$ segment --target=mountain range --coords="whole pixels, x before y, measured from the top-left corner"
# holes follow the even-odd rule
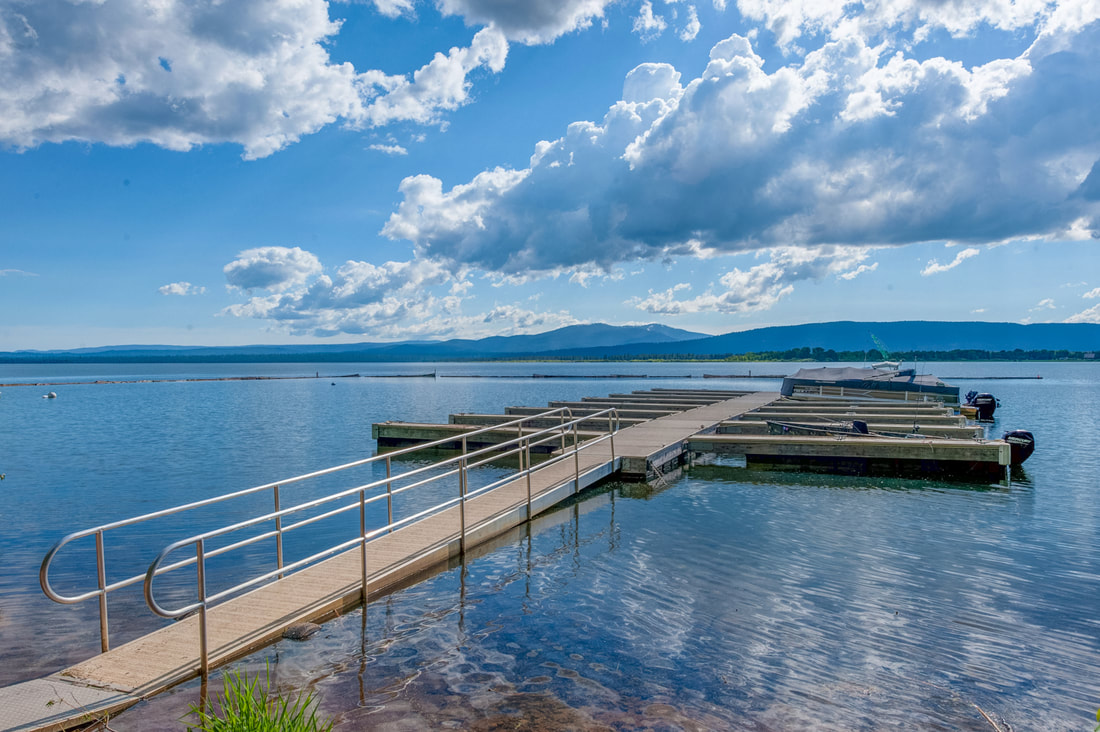
[[[593,359],[608,358],[697,356],[702,358],[807,348],[840,351],[875,351],[875,338],[893,352],[972,350],[1001,351],[1065,350],[1079,352],[1100,350],[1100,324],[952,322],[932,321],[863,322],[841,321],[762,328],[713,336],[661,325],[617,326],[602,324],[574,325],[534,335],[496,336],[477,340],[415,341],[376,343],[204,347],[149,345],[112,346],[69,350],[0,352],[0,362],[211,362],[316,361],[373,362],[469,360],[515,358]]]

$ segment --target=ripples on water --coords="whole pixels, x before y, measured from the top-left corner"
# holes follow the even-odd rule
[[[487,553],[369,607],[332,623],[307,643],[283,643],[242,663],[255,672],[271,661],[282,689],[314,688],[339,729],[591,729],[991,729],[982,711],[1005,729],[1083,729],[1099,694],[1100,645],[1094,618],[1095,588],[1052,577],[1027,537],[1010,529],[1019,517],[1033,515],[1034,489],[1023,484],[994,491],[896,481],[888,484],[785,475],[782,486],[744,468],[697,468],[659,494],[620,486],[540,520],[530,536],[516,531]],[[121,717],[113,725],[121,732],[177,719],[195,697],[194,683]]]
[[[724,464],[696,467],[667,487],[611,486],[471,554],[466,563],[339,619],[304,643],[284,641],[237,664],[256,673],[269,661],[279,689],[313,688],[339,729],[896,729],[991,730],[985,714],[1003,729],[1090,730],[1100,701],[1100,516],[1095,493],[1100,442],[1092,425],[1100,403],[1094,386],[1071,380],[1004,384],[998,429],[1025,426],[1036,432],[1040,449],[1010,485],[990,487],[753,471]],[[197,681],[157,697],[111,721],[114,730],[180,729],[178,719],[198,696]]]

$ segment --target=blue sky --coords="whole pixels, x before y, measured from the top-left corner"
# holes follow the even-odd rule
[[[1100,323],[1100,1],[882,0],[864,5],[801,0],[378,0],[351,2],[312,0],[0,0],[0,351],[131,344],[213,345],[406,340],[539,332],[579,322],[664,324],[709,333],[818,321],[929,319]]]

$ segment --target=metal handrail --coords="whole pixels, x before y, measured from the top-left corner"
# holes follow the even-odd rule
[[[528,479],[527,516],[531,515],[530,474],[533,470],[530,459],[531,446],[542,444],[571,432],[574,438],[569,451],[563,450],[539,467],[566,459],[570,454],[574,457],[576,489],[580,488],[579,451],[606,440],[611,440],[611,454],[614,461],[614,435],[620,427],[617,412],[612,408],[595,415],[589,415],[525,435],[521,424],[516,438],[473,451],[467,449],[468,437],[487,430],[479,430],[461,435],[462,451],[459,455],[395,475],[387,468],[387,477],[287,508],[176,541],[164,548],[149,566],[145,576],[144,591],[147,604],[157,614],[167,618],[178,618],[197,611],[199,616],[200,654],[200,673],[205,676],[209,669],[207,613],[211,604],[259,584],[312,564],[323,558],[360,546],[360,555],[362,579],[360,592],[364,603],[368,597],[367,543],[378,536],[456,505],[460,508],[459,551],[465,554],[467,529],[465,507],[469,499],[524,476]],[[359,508],[361,534],[305,558],[254,577],[214,594],[207,594],[205,561],[207,557],[271,537],[269,532],[211,552],[205,551],[207,541],[253,526],[340,500],[357,493],[359,500],[282,528],[283,532]],[[459,497],[449,499],[395,522],[392,518],[383,526],[366,531],[366,505],[419,486],[453,477],[457,473],[459,480]],[[192,563],[196,563],[197,601],[176,609],[166,609],[156,601],[152,584],[157,576]],[[520,456],[520,470],[518,474],[499,479],[473,491],[469,491],[469,470],[512,455]],[[608,417],[608,432],[600,437],[580,443],[578,424],[604,414]],[[392,491],[392,482],[456,463],[457,467]],[[190,545],[195,546],[195,558],[161,566],[171,554]],[[387,484],[387,494],[366,498],[367,491]],[[428,444],[452,443],[453,437]],[[521,423],[529,417],[508,424]]]
[[[357,505],[365,512],[365,504],[387,498],[388,531],[403,522],[393,522],[393,496],[417,486],[454,475],[464,469],[460,465],[442,475],[394,490],[392,483],[460,460],[452,458],[397,475],[392,473],[392,460],[424,450],[439,448],[453,443],[455,438],[443,438],[429,443],[401,449],[282,480],[101,525],[69,534],[52,546],[44,558],[39,571],[40,584],[47,597],[61,604],[75,604],[95,597],[99,600],[101,647],[104,652],[110,649],[107,607],[107,594],[147,580],[148,571],[108,584],[104,536],[109,531],[267,491],[271,491],[275,511],[262,518],[235,525],[233,531],[274,519],[275,529],[205,553],[206,558],[216,556],[274,537],[276,542],[277,577],[296,567],[283,565],[283,533],[344,512]],[[386,485],[386,494],[284,526],[283,517],[309,507],[304,505],[281,510],[280,487],[385,460],[386,478],[318,500],[325,502]],[[60,594],[51,584],[49,574],[52,562],[62,548],[76,540],[95,535],[97,583],[96,589],[73,595]],[[577,421],[569,408],[555,408],[536,415],[531,415],[464,433],[463,441],[486,432],[515,426],[523,438],[523,422],[557,416],[562,420],[560,425],[528,436],[527,440],[547,432],[554,433],[546,439],[558,439],[558,431],[562,432],[561,443],[565,443],[564,431],[571,425],[575,433]],[[201,563],[197,556],[158,568],[158,574]],[[618,429],[618,416],[609,414],[609,431]],[[498,445],[462,457],[470,457],[500,449]],[[504,457],[498,454],[486,462]],[[218,529],[219,536],[230,532]],[[527,464],[530,470],[529,442]]]

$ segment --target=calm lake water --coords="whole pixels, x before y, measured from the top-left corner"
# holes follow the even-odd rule
[[[1030,364],[931,364],[921,369],[956,377],[1043,374],[1042,381],[958,380],[961,388],[991,391],[1003,401],[992,432],[1021,427],[1035,432],[1039,449],[1009,484],[984,486],[749,471],[727,463],[697,467],[662,486],[609,485],[493,543],[458,566],[332,622],[306,642],[281,642],[234,665],[255,672],[269,665],[279,689],[313,689],[339,729],[511,729],[521,717],[527,729],[993,729],[982,712],[1006,729],[1091,730],[1100,701],[1100,432],[1099,365]],[[252,375],[491,374],[505,378],[382,379],[364,378],[0,387],[0,620],[0,685],[43,675],[98,652],[96,605],[60,606],[45,599],[37,585],[37,568],[49,545],[70,531],[373,455],[370,424],[387,419],[442,422],[450,412],[500,412],[503,406],[659,387],[778,389],[778,382],[762,379],[702,380],[703,373],[749,373],[745,364],[282,364],[278,365],[0,366],[0,383]],[[182,729],[178,720],[200,696],[197,681],[156,697],[111,721],[114,730]],[[184,527],[129,532],[113,546],[112,580],[141,570],[161,545],[233,513],[210,516]],[[113,644],[160,626],[135,590],[111,598]],[[87,557],[78,552],[53,575],[64,590],[88,586]],[[532,374],[648,374],[638,379],[527,379]],[[751,364],[753,373],[783,374],[796,368],[789,364]]]

